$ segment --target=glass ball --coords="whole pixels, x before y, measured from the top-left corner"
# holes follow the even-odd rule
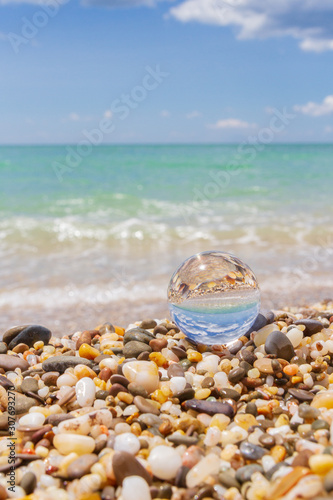
[[[235,256],[226,252],[216,251],[208,251],[191,256],[173,274],[168,289],[168,299],[169,307],[172,318],[175,323],[187,337],[198,343],[210,345],[215,344],[229,344],[236,340],[247,332],[255,321],[260,309],[260,291],[255,275],[249,267]]]

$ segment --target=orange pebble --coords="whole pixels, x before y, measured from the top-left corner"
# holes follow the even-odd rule
[[[96,357],[100,355],[100,351],[99,351],[93,347],[88,344],[85,343],[81,345],[79,349],[79,356],[86,359],[91,360],[95,359]]]
[[[286,455],[286,450],[283,446],[279,445],[277,445],[272,448],[270,453],[271,455],[274,459],[276,463],[279,462],[283,461]]]
[[[289,376],[293,376],[297,374],[299,370],[299,369],[298,365],[294,364],[289,364],[283,368],[283,372],[287,375]]]
[[[115,326],[114,325],[115,332],[117,335],[124,336],[125,332],[125,329],[121,327]]]

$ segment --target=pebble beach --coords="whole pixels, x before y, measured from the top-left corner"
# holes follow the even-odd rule
[[[228,347],[195,345],[169,320],[148,319],[131,324],[126,329],[110,322],[56,338],[47,327],[36,325],[24,325],[6,330],[0,343],[0,499],[21,498],[28,500],[150,500],[155,498],[167,500],[293,500],[297,498],[320,499],[333,495],[333,302],[327,301],[305,308],[292,308],[260,314],[250,332]]]

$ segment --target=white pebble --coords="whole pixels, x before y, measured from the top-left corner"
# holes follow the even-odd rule
[[[170,381],[170,389],[174,395],[175,394],[176,394],[184,390],[184,389],[186,385],[186,379],[183,377],[172,377]]]
[[[218,444],[221,438],[221,432],[219,428],[214,426],[208,428],[204,441],[204,444],[207,446],[214,446]]]
[[[214,454],[209,454],[197,463],[188,473],[186,477],[186,484],[188,488],[193,488],[204,481],[208,476],[216,474],[219,472],[220,464],[220,459]]]
[[[223,372],[219,372],[214,375],[214,380],[217,387],[218,388],[228,388],[230,385],[228,379],[228,377],[226,373],[222,371]]]
[[[96,387],[92,379],[88,377],[84,377],[77,382],[75,387],[77,400],[78,403],[81,407],[92,406],[95,399]]]
[[[45,421],[45,416],[41,413],[28,413],[19,419],[19,424],[23,426],[30,426],[35,427],[43,425]]]
[[[68,386],[73,386],[77,383],[78,379],[77,378],[74,374],[70,373],[63,373],[57,380],[57,387]]]
[[[298,347],[298,346],[301,342],[303,338],[303,332],[297,328],[293,328],[287,332],[286,336],[288,337],[292,344],[294,348]]]
[[[49,387],[46,386],[38,390],[38,395],[43,398],[47,396],[49,392]]]
[[[122,500],[151,500],[151,496],[149,487],[146,481],[142,477],[138,476],[131,476],[125,478],[123,482],[122,491]]]
[[[141,385],[150,393],[154,392],[158,388],[159,384],[159,378],[157,365],[155,363],[147,361],[133,361],[124,364],[123,369],[123,373],[126,378],[131,382]]]
[[[216,355],[208,355],[201,361],[197,364],[197,372],[204,371],[214,374],[218,371],[218,367],[220,360],[220,358]]]
[[[115,437],[114,450],[117,451],[125,451],[134,455],[140,450],[140,442],[138,438],[133,434],[129,432],[128,433],[124,433],[120,434]]]
[[[273,457],[269,455],[264,455],[262,458],[262,466],[265,472],[266,472],[270,469],[276,465],[276,463]]]
[[[173,448],[166,446],[162,445],[160,446],[156,446],[151,452],[148,458],[148,462],[150,465],[153,474],[160,479],[165,480],[169,480],[175,478],[178,471],[182,463],[181,458],[177,451]]]

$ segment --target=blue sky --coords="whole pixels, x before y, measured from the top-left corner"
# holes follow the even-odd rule
[[[43,5],[33,0],[0,0],[0,144],[35,143],[76,143],[93,130],[100,130],[101,120],[112,122],[112,130],[101,134],[103,142],[112,143],[225,142],[255,141],[263,129],[270,128],[271,118],[278,112],[293,115],[286,125],[272,135],[272,140],[279,142],[333,142],[333,33],[330,21],[333,17],[333,1],[326,0],[136,0],[43,0]],[[144,86],[149,74],[156,71],[165,76],[150,79],[149,90]],[[127,107],[127,113],[116,111],[120,104]]]

